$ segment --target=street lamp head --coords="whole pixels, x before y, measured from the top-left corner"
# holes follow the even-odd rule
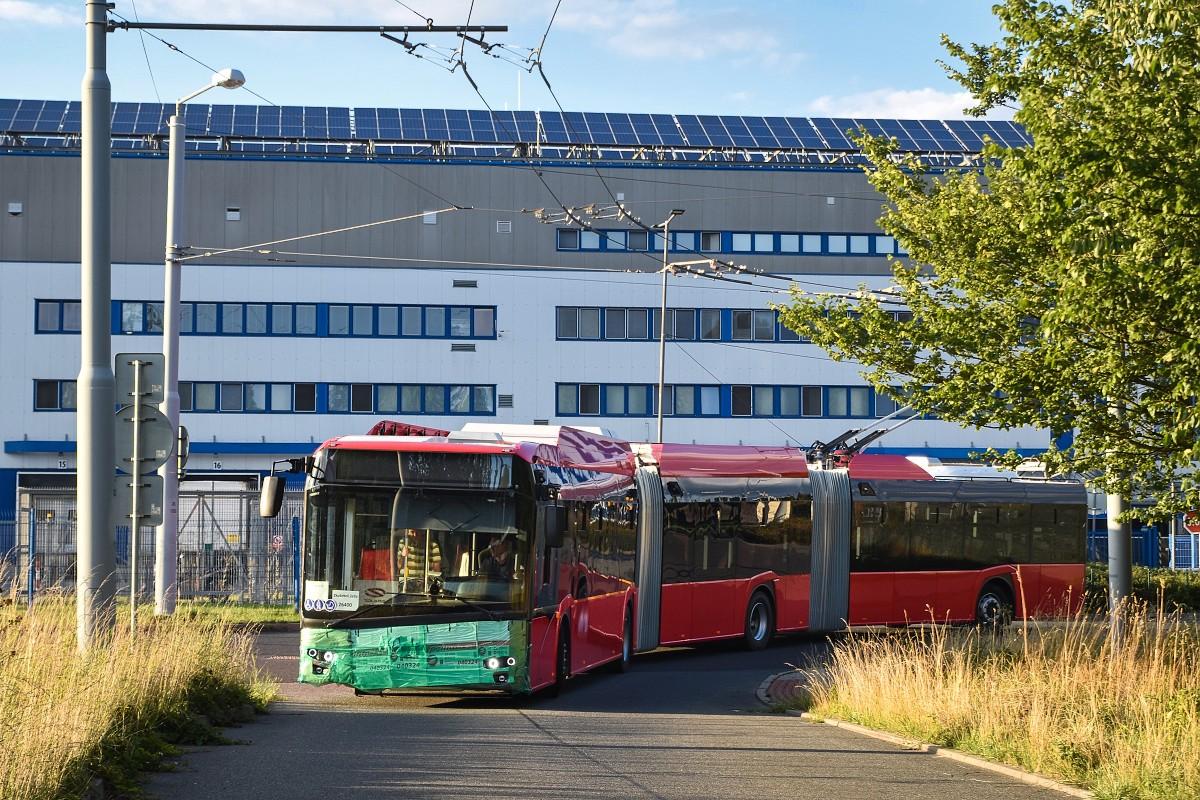
[[[245,78],[243,74],[240,70],[233,68],[225,68],[213,74],[211,82],[211,86],[233,89],[243,86],[245,82]]]
[[[684,209],[673,209],[670,213],[670,217],[674,217],[682,215],[686,212]]]

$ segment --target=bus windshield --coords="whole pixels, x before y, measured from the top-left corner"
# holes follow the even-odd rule
[[[511,491],[461,491],[326,485],[309,494],[304,558],[305,611],[373,616],[523,611],[526,607],[526,571],[529,555],[529,526],[520,522],[519,506],[530,501]]]

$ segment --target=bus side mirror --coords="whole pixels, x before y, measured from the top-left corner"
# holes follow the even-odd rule
[[[276,475],[263,477],[260,491],[259,514],[261,518],[274,518],[279,514],[282,507],[284,490],[284,479]]]
[[[546,547],[555,548],[561,547],[566,526],[566,508],[561,506],[546,507],[544,522],[544,538]]]

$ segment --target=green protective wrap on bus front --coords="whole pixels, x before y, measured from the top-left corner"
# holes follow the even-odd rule
[[[299,682],[315,684],[342,684],[364,691],[432,687],[496,688],[525,692],[530,690],[527,661],[528,623],[522,620],[501,620],[354,629],[303,628],[301,634]],[[497,669],[488,668],[486,662],[492,658],[498,659],[500,665]]]

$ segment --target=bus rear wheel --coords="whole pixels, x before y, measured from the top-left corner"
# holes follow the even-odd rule
[[[1006,584],[999,581],[991,581],[984,586],[977,600],[975,611],[976,621],[979,626],[990,629],[997,630],[1006,627],[1013,621],[1015,614],[1015,608],[1011,593]]]
[[[774,615],[770,600],[765,592],[759,591],[753,594],[747,608],[746,614],[743,640],[746,648],[750,650],[760,650],[765,648],[769,643],[774,631]]]
[[[623,673],[628,672],[632,666],[633,644],[633,627],[631,610],[627,607],[624,618],[621,654],[619,658],[613,662],[613,668],[616,672]]]

